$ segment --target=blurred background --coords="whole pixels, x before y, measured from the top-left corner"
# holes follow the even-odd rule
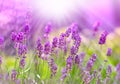
[[[42,32],[45,26],[48,22],[51,22],[53,30],[57,30],[62,28],[66,28],[74,22],[75,22],[79,25],[79,29],[82,31],[83,30],[89,30],[93,29],[93,25],[96,21],[99,22],[100,22],[100,30],[102,30],[104,29],[111,32],[117,31],[118,32],[120,24],[120,0],[56,0],[58,1],[54,0],[0,0],[0,36],[4,36],[6,41],[5,48],[6,52],[10,50],[11,47],[8,46],[12,45],[10,41],[10,37],[9,37],[12,31],[19,31],[24,27],[26,23],[29,23],[30,24],[31,32],[29,37],[30,39],[30,45],[33,45],[35,38],[43,34],[42,33]],[[116,34],[120,36],[120,33],[118,33]]]

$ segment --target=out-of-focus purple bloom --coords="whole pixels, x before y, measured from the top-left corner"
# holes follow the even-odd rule
[[[88,71],[84,71],[83,76],[82,78],[85,84],[89,84],[92,78],[92,77]]]
[[[16,70],[12,70],[11,77],[12,80],[15,81],[17,76],[17,71]]]
[[[19,61],[21,62],[19,63],[21,68],[24,68],[25,64],[25,58],[23,58]]]
[[[77,54],[78,50],[78,48],[74,46],[72,46],[70,50],[70,54],[73,56]]]
[[[9,78],[9,73],[6,73],[4,77],[4,80],[8,80]]]
[[[4,41],[4,37],[0,36],[0,45],[3,45]]]
[[[0,66],[2,63],[2,56],[0,56]]]
[[[17,33],[13,32],[12,31],[11,38],[14,43],[17,39]]]
[[[96,54],[93,54],[92,56],[87,63],[86,68],[87,71],[90,71],[94,64],[94,62],[95,62],[97,57]]]
[[[25,55],[27,53],[27,49],[26,45],[20,44],[19,43],[18,52],[19,57],[21,55]]]
[[[19,79],[17,79],[16,82],[16,84],[21,84],[21,80]]]
[[[24,33],[23,32],[19,32],[17,35],[17,42],[22,43],[24,39]]]
[[[44,48],[44,52],[46,55],[50,53],[51,51],[51,46],[49,41],[45,43]]]
[[[46,27],[45,28],[45,33],[48,34],[51,32],[51,26],[52,28],[51,23],[48,23]]]
[[[109,65],[108,65],[106,73],[108,74],[106,75],[110,75],[112,72],[112,67]]]
[[[43,47],[39,38],[37,41],[37,46],[38,56],[41,57],[43,51]]]
[[[71,32],[71,28],[68,28],[65,33],[65,36],[68,37],[70,36]]]
[[[83,52],[81,52],[79,56],[79,60],[80,58],[79,63],[79,67],[82,68],[82,65],[85,57],[85,53]]]
[[[59,41],[59,47],[60,49],[64,49],[65,44],[66,46],[65,34],[63,32],[60,36]]]
[[[54,65],[54,59],[52,57],[49,61],[48,59],[48,63],[50,67]]]
[[[66,61],[66,67],[67,71],[70,71],[72,69],[73,59],[71,56],[69,56]]]
[[[97,32],[98,30],[99,25],[100,27],[100,22],[98,21],[93,24],[94,32]]]
[[[106,43],[106,38],[108,34],[107,30],[106,32],[105,30],[101,35],[99,40],[99,44],[101,44],[101,45]]]
[[[26,35],[30,30],[30,28],[29,24],[26,24],[24,28],[23,27],[23,31]]]
[[[80,60],[80,59],[79,55],[76,55],[75,58],[75,63],[78,64],[79,64]]]
[[[52,44],[52,48],[56,48],[58,45],[58,39],[59,38],[55,37],[54,36]]]
[[[118,65],[117,63],[116,69],[117,73],[119,73],[120,75],[120,62]]]
[[[53,64],[51,68],[51,72],[52,72],[51,76],[54,76],[56,74],[57,70],[57,65],[55,64]]]
[[[67,70],[68,69],[64,68],[62,70],[62,75],[60,79],[62,81],[66,78],[67,74]]]
[[[108,48],[107,53],[106,55],[109,56],[113,55],[112,54],[112,49],[110,48]]]

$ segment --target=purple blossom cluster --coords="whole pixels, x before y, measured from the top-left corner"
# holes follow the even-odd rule
[[[49,40],[49,33],[50,35],[52,25],[51,24],[47,24],[47,25],[45,28],[44,34],[45,38],[48,38],[46,40],[42,40],[39,38],[36,43],[35,52],[35,56],[31,57],[33,58],[29,67],[26,67],[27,63],[27,59],[28,47],[26,42],[27,38],[26,35],[29,34],[30,29],[30,25],[28,24],[26,24],[22,31],[18,32],[12,32],[11,36],[11,40],[13,41],[16,46],[15,48],[17,52],[16,53],[16,57],[15,66],[11,73],[11,80],[20,83],[20,81],[23,81],[23,84],[24,84],[25,79],[23,78],[27,77],[25,75],[28,71],[28,74],[32,70],[30,66],[34,67],[35,73],[35,78],[34,82],[35,84],[37,80],[41,81],[42,78],[41,73],[43,74],[42,70],[46,72],[47,75],[48,73],[46,71],[47,67],[49,68],[50,74],[50,78],[53,79],[54,76],[55,78],[58,72],[59,74],[59,70],[62,70],[60,78],[59,77],[60,81],[64,82],[65,78],[73,77],[71,75],[71,73],[75,73],[78,71],[81,73],[78,73],[79,77],[78,79],[81,80],[85,84],[90,84],[92,80],[96,79],[96,84],[101,84],[101,83],[109,81],[110,77],[112,73],[112,66],[110,65],[107,66],[106,71],[106,76],[104,80],[102,80],[101,72],[103,68],[103,67],[98,70],[92,70],[94,65],[95,65],[96,60],[100,58],[99,57],[96,52],[96,54],[92,54],[92,55],[86,63],[85,57],[88,55],[88,51],[86,52],[85,50],[84,52],[80,51],[80,45],[82,41],[82,39],[80,35],[78,24],[74,23],[69,27],[68,27],[66,31],[63,33],[62,33],[57,37],[53,37],[52,41]],[[98,42],[100,45],[105,44],[108,33],[107,32],[103,32]],[[120,64],[118,64],[116,68],[117,75],[116,76],[116,80],[120,79]],[[106,56],[111,56],[112,54],[112,48],[108,48],[107,53],[106,51]],[[0,45],[4,43],[4,40],[1,36],[0,39]],[[99,22],[94,25],[96,31],[99,26]],[[0,56],[0,66],[2,65],[3,59],[2,61],[2,56]],[[19,76],[22,77],[22,80],[19,80]],[[77,71],[76,72],[74,71],[77,67]],[[60,60],[60,62],[58,65],[58,60]],[[70,39],[70,42],[68,42],[68,39]],[[43,64],[43,66],[40,65]]]
[[[107,30],[106,32],[105,30],[101,35],[99,41],[100,46],[101,45],[106,43],[106,38],[108,34]]]
[[[87,71],[90,71],[94,64],[97,58],[96,54],[93,54],[92,56],[87,63],[86,68]]]

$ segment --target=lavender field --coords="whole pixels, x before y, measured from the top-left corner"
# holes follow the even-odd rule
[[[115,0],[105,0],[107,1],[102,0],[98,2],[97,0],[75,0],[77,1],[71,0],[50,0],[52,1],[47,0],[41,1],[43,0],[24,0],[24,2],[21,0],[0,0],[0,84],[120,84],[120,14],[120,0],[113,1]]]

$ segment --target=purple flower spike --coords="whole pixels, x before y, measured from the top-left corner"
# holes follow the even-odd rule
[[[58,39],[59,38],[55,37],[54,36],[52,44],[52,48],[56,48],[58,45]]]
[[[60,36],[59,41],[59,47],[60,49],[64,49],[65,44],[66,46],[65,34],[63,32]]]
[[[24,33],[28,33],[30,30],[30,26],[27,24],[26,24],[23,30]]]
[[[89,60],[86,66],[86,70],[89,71],[90,71],[93,66],[95,61],[96,61],[97,56],[94,54],[93,54],[91,58]]]
[[[95,32],[99,31],[98,30],[99,25],[100,27],[100,22],[98,21],[94,23],[93,26]]]
[[[44,52],[47,56],[51,51],[51,48],[50,43],[49,41],[45,43],[44,48]]]
[[[62,82],[67,76],[67,70],[68,69],[64,68],[62,70],[62,75],[60,79]]]
[[[4,39],[1,35],[0,37],[0,45],[3,45],[4,41]]]
[[[16,70],[12,70],[11,77],[11,78],[14,82],[16,80],[17,74]]]
[[[119,73],[120,75],[120,62],[118,65],[117,63],[116,69],[117,73]]]
[[[49,34],[51,31],[51,23],[48,23],[46,27],[45,28],[45,34]]]
[[[73,65],[72,61],[73,63],[73,58],[70,56],[69,56],[66,61],[66,67],[67,71],[70,71],[72,68],[72,63]]]
[[[79,64],[80,60],[80,59],[79,55],[76,55],[75,58],[75,63],[78,64]]]
[[[11,38],[14,43],[17,39],[17,33],[13,32],[12,31]]]
[[[19,43],[18,52],[19,57],[21,55],[25,55],[27,53],[27,49],[26,45],[20,44]]]
[[[106,43],[106,38],[108,34],[107,30],[106,32],[105,30],[101,35],[99,40],[99,44],[101,44],[101,45]]]
[[[39,38],[37,41],[37,46],[38,56],[41,57],[43,51],[43,47]]]
[[[112,72],[112,67],[109,65],[108,64],[107,71],[107,75],[110,75]]]
[[[78,48],[74,46],[72,46],[70,51],[72,56],[76,55],[78,51]]]
[[[22,58],[20,61],[20,67],[23,68],[24,68],[25,64],[25,58]]]
[[[57,65],[55,63],[54,66],[53,64],[51,68],[52,74],[53,77],[56,73],[57,71]]]
[[[71,28],[68,28],[65,33],[65,36],[68,37],[70,36],[71,32]]]
[[[24,39],[24,33],[23,32],[19,32],[17,35],[17,42],[22,43]]]
[[[107,53],[106,55],[109,56],[113,55],[112,54],[112,49],[110,48],[108,48]]]

